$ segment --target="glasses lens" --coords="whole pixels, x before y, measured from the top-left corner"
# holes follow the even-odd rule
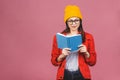
[[[80,20],[76,19],[74,20],[68,20],[69,25],[70,24],[73,24],[73,22],[76,24],[78,24]]]

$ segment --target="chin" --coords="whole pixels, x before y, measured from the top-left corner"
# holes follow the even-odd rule
[[[76,30],[71,30],[74,31],[78,31]]]
[[[76,28],[74,29],[71,30],[74,31],[79,30]]]

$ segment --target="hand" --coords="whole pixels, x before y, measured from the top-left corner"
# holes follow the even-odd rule
[[[57,59],[58,62],[62,61],[64,58],[70,54],[70,50],[72,49],[68,48],[64,48],[63,50],[62,48],[62,53]]]
[[[65,57],[69,55],[70,54],[70,50],[72,49],[68,48],[65,48],[63,49],[62,50],[62,55]]]
[[[79,51],[82,53],[86,53],[87,51],[87,49],[85,45],[81,44],[81,45],[77,47],[79,47]]]
[[[85,55],[88,59],[90,56],[89,52],[87,50],[86,46],[82,44],[81,45],[77,47],[79,47],[80,54],[81,53],[85,54]]]

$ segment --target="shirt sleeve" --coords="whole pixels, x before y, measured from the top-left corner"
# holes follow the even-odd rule
[[[58,49],[57,45],[56,34],[53,39],[53,42],[51,55],[51,61],[54,66],[60,66],[62,62],[63,61],[59,62],[57,60],[57,59],[61,53],[61,49]]]
[[[90,65],[91,66],[95,65],[96,63],[96,54],[95,47],[94,40],[92,36],[93,35],[89,35],[88,40],[88,48],[87,48],[90,55],[90,57],[89,58],[85,58],[86,63]]]

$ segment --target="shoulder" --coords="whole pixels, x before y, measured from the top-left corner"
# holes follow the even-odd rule
[[[56,32],[53,36],[53,40],[56,40],[57,36],[57,34]],[[64,33],[60,32],[60,34],[66,35],[66,33]]]
[[[55,33],[52,38],[53,45],[54,44],[58,43],[57,42],[57,38]]]
[[[85,35],[88,36],[92,36],[92,34],[87,32],[85,32]]]
[[[91,33],[85,32],[85,35],[86,39],[93,39],[93,35]]]
[[[56,34],[53,35],[53,40],[56,40]]]

